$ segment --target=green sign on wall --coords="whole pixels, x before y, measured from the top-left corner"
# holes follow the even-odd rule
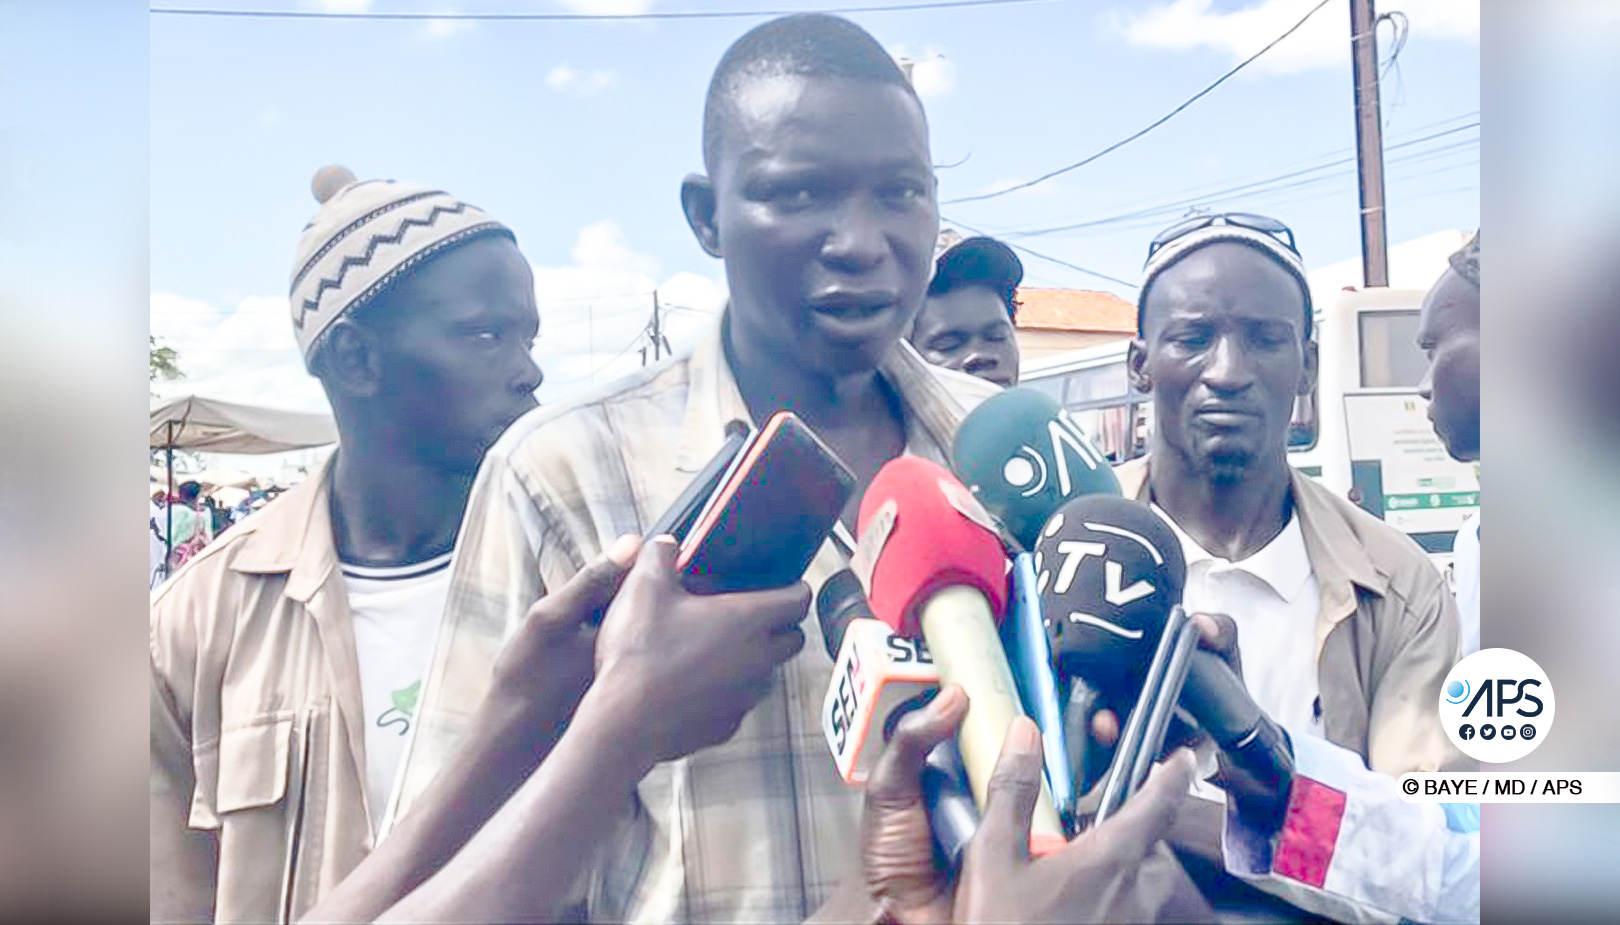
[[[1480,503],[1480,492],[1462,492],[1419,494],[1403,494],[1385,495],[1384,502],[1387,510],[1409,510],[1477,507]]]

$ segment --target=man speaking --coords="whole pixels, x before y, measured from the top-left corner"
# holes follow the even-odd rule
[[[731,301],[690,353],[569,404],[539,410],[518,421],[489,453],[469,503],[442,632],[426,682],[415,742],[407,764],[399,813],[445,763],[488,680],[501,643],[533,602],[559,586],[618,534],[643,532],[722,445],[730,421],[762,422],[779,409],[794,411],[848,464],[862,491],[886,462],[908,452],[947,465],[954,430],[965,412],[998,388],[973,376],[928,365],[902,338],[924,299],[938,227],[937,195],[924,108],[884,47],[853,23],[827,15],[795,15],[760,25],[730,46],[713,73],[703,117],[703,172],[683,181],[680,200],[699,247],[724,263]],[[628,819],[577,898],[595,921],[798,922],[819,910],[828,920],[855,921],[873,914],[873,901],[856,864],[861,803],[836,774],[822,741],[817,710],[833,671],[821,639],[815,638],[779,671],[767,694],[726,743],[656,767],[642,780]],[[805,576],[812,588],[848,565],[859,490]]]

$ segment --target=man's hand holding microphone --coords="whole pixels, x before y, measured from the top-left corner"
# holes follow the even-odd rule
[[[1081,834],[1060,850],[1036,859],[1030,855],[1030,827],[1042,781],[1042,755],[1038,730],[1027,717],[1013,721],[989,786],[989,799],[956,879],[937,867],[919,778],[927,754],[956,733],[969,707],[961,688],[949,687],[925,707],[903,718],[868,781],[861,839],[861,860],[869,894],[891,921],[908,925],[990,922],[1103,922],[1156,920],[1164,895],[1158,889],[1138,890],[1136,880],[1178,814],[1194,773],[1191,752],[1179,751],[1153,770],[1143,788],[1113,817]]]

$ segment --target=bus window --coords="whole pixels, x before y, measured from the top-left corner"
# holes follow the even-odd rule
[[[1116,405],[1071,411],[1070,416],[1086,435],[1091,438],[1103,454],[1116,463],[1132,457],[1128,451],[1132,437],[1130,422],[1131,405]]]
[[[1067,405],[1091,404],[1108,399],[1123,399],[1129,392],[1125,363],[1121,362],[1070,372],[1065,378],[1065,394],[1061,400]]]
[[[1030,387],[1046,393],[1061,404],[1064,400],[1063,391],[1064,380],[1059,377],[1046,376],[1036,379],[1026,379],[1019,383],[1022,386]]]
[[[1416,340],[1421,314],[1415,310],[1396,311],[1368,311],[1360,313],[1358,321],[1361,350],[1361,387],[1366,388],[1416,388],[1426,367],[1426,359]]]

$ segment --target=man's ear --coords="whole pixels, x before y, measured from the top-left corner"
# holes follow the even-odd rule
[[[681,192],[682,207],[689,225],[703,250],[712,257],[723,258],[716,216],[716,198],[712,183],[706,175],[690,174],[682,181]]]
[[[321,373],[328,386],[341,394],[357,398],[371,398],[378,394],[383,386],[381,346],[375,334],[347,318],[339,318],[326,332],[320,358]]]
[[[1304,396],[1312,394],[1316,387],[1319,373],[1319,348],[1317,342],[1313,339],[1308,339],[1304,345],[1304,361],[1301,380],[1297,396]]]
[[[1147,345],[1145,339],[1141,337],[1136,337],[1130,342],[1127,355],[1127,373],[1132,388],[1143,394],[1150,394],[1152,390],[1152,379],[1146,368],[1147,356]]]

